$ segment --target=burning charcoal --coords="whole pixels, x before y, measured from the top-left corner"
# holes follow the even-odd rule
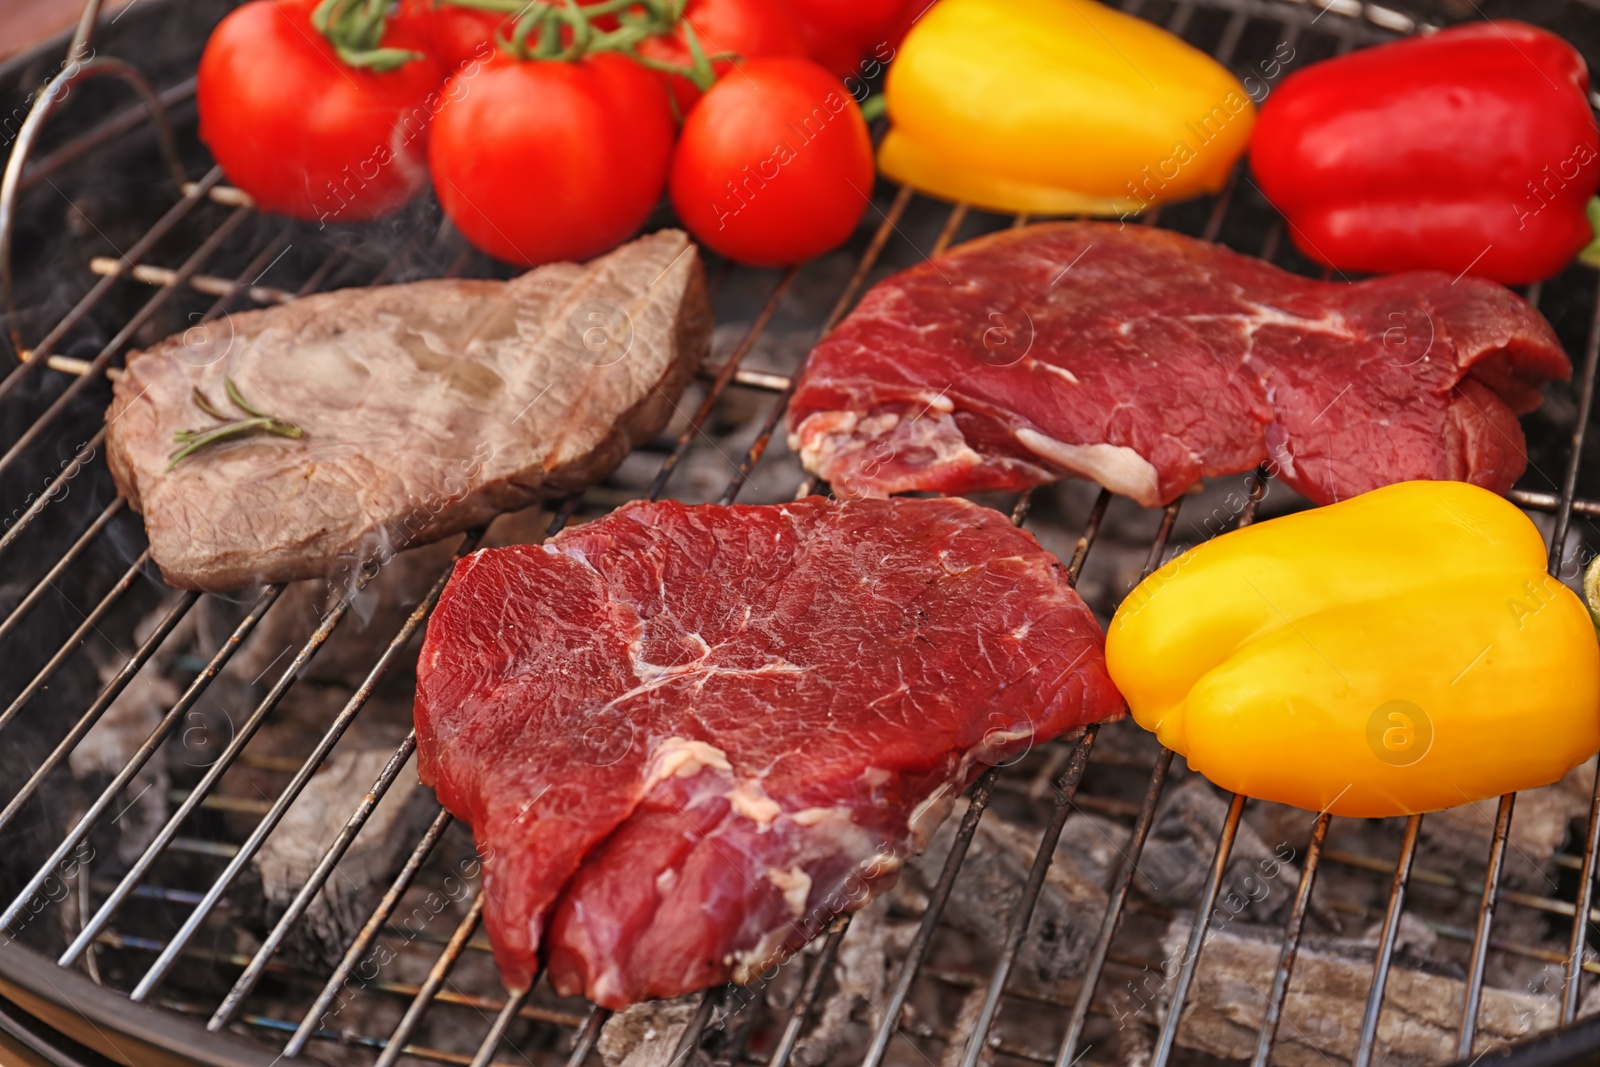
[[[1574,822],[1586,820],[1591,802],[1596,763],[1592,758],[1550,786],[1524,791],[1517,797],[1502,877],[1506,885],[1549,895],[1555,895],[1553,856],[1571,834]],[[1422,823],[1417,864],[1422,867],[1461,876],[1469,880],[1481,879],[1495,823],[1498,800],[1486,800],[1429,814]]]
[[[1108,817],[1091,814],[1075,814],[1066,819],[1057,853],[1065,853],[1080,872],[1094,884],[1104,889],[1109,887],[1124,863],[1125,847],[1130,835],[1130,829]]]
[[[888,919],[887,900],[882,900],[856,914],[840,948],[834,971],[838,984],[815,1009],[812,1022],[803,1035],[791,1060],[798,1067],[819,1067],[827,1063],[860,1061],[877,1023],[876,1006],[883,1003],[889,985],[914,936],[917,923]]]
[[[764,390],[743,387],[731,384],[722,394],[712,416],[700,427],[673,474],[667,494],[686,501],[712,501],[719,498],[741,459],[753,443],[770,408],[770,395]],[[778,503],[792,500],[805,474],[780,431],[771,438],[762,459],[738,497],[741,504]],[[738,370],[786,377],[806,354],[815,339],[810,330],[779,332],[768,329],[742,358]],[[623,489],[616,503],[642,495],[652,485],[664,458],[656,451],[635,450],[626,457],[609,482]],[[714,330],[709,368],[716,371],[733,355],[749,331],[749,321],[723,321]],[[705,394],[697,388],[682,400],[665,436],[676,439]]]
[[[1288,856],[1288,849],[1293,849],[1298,857],[1308,846],[1316,821],[1316,816],[1304,810],[1277,803],[1258,801],[1246,806],[1242,822],[1254,830],[1260,837]],[[1384,836],[1381,852],[1393,851],[1394,845]],[[1330,828],[1347,829],[1349,824],[1330,823]]]
[[[98,794],[129,760],[181,695],[179,688],[163,675],[164,665],[153,658],[138,672],[67,759],[73,775],[93,794]],[[121,812],[113,818],[115,855],[124,863],[132,863],[146,848],[167,819],[170,779],[163,749],[157,751],[125,788],[115,810]],[[119,668],[108,664],[99,670],[102,684],[110,681]]]
[[[1299,951],[1271,1063],[1285,1067],[1334,1067],[1353,1060],[1373,969],[1375,940],[1324,940],[1308,936]],[[1281,944],[1282,928],[1238,924],[1219,928],[1207,938],[1177,1036],[1179,1045],[1217,1057],[1244,1060],[1253,1054]],[[1453,1061],[1465,994],[1465,982],[1409,967],[1398,956],[1389,977],[1378,1033],[1375,1063],[1441,1063]],[[1557,1024],[1560,997],[1484,988],[1480,1008],[1477,1049],[1503,1043]],[[1189,920],[1180,917],[1169,928],[1164,942],[1174,975],[1190,934]],[[1411,936],[1420,936],[1426,925],[1415,923]]]
[[[334,967],[371,912],[374,904],[436,811],[430,791],[420,786],[414,768],[404,767],[303,917],[294,925],[280,952],[284,958],[322,971]],[[264,901],[263,926],[275,923],[309,877],[325,849],[371,788],[394,749],[373,740],[367,745],[336,752],[313,777],[252,863]]]
[[[695,1013],[702,994],[696,993],[670,1000],[641,1002],[611,1017],[606,1023],[597,1042],[597,1049],[605,1067],[665,1067],[673,1062],[673,1053],[684,1028]],[[709,1058],[698,1048],[693,1056],[674,1067],[709,1067]]]
[[[987,998],[987,990],[982,986],[976,986],[963,997],[951,1026],[953,1039],[945,1043],[938,1061],[938,1067],[960,1067],[965,1057],[966,1047],[981,1015],[982,1008]],[[998,1037],[997,1028],[990,1031],[989,1040],[979,1049],[978,1064],[982,1067],[992,1067],[995,1061],[994,1040]]]
[[[918,924],[890,918],[887,898],[881,898],[854,915],[833,967],[834,980],[828,982],[789,1061],[797,1067],[820,1067],[824,1064],[859,1061],[873,1036],[877,1006],[882,1004],[898,960],[903,958]],[[605,1067],[667,1067],[683,1026],[699,1003],[700,993],[669,1000],[641,1002],[612,1017],[602,1032],[598,1046]],[[821,937],[781,966],[770,981],[731,992],[722,1002],[708,1027],[735,1031],[742,1020],[730,1014],[749,1009],[763,995],[771,1018],[786,1019],[822,944]]]
[[[403,623],[408,613],[449,563],[457,539],[453,538],[396,555],[356,597],[350,617],[341,624],[307,666],[304,677],[310,681],[357,686]],[[291,583],[241,648],[235,667],[236,675],[269,686],[289,664],[328,610],[336,605],[339,593],[324,579]]]
[[[688,501],[714,501],[722,494],[738,463],[753,444],[763,423],[757,412],[749,421],[704,429],[676,467],[670,486],[670,496]],[[796,456],[787,449],[780,434],[771,441],[761,463],[739,496],[740,504],[780,503],[794,499],[796,486],[806,477]],[[631,489],[616,496],[616,503],[635,498],[651,484],[661,464],[661,455],[635,451],[624,462],[612,480]]]
[[[1498,800],[1488,800],[1429,814],[1423,820],[1408,905],[1442,925],[1470,932],[1475,926]],[[1554,854],[1564,845],[1580,841],[1591,799],[1594,765],[1590,760],[1550,786],[1522,792],[1517,799],[1501,877],[1502,888],[1549,898],[1570,898],[1570,889],[1562,888],[1573,875],[1557,867]],[[1499,910],[1493,931],[1498,940],[1566,952],[1566,930],[1553,933],[1547,913],[1520,907]],[[1391,856],[1397,852],[1400,820],[1371,823],[1337,820],[1328,847],[1346,853]],[[1541,963],[1520,954],[1493,952],[1486,962],[1486,984],[1507,989],[1540,990],[1550,982]],[[1372,913],[1381,906],[1388,879],[1334,865],[1328,872],[1341,886],[1335,894],[1363,905]],[[1463,972],[1470,958],[1470,940],[1444,939],[1433,956]]]
[[[1214,786],[1196,777],[1166,791],[1156,813],[1134,883],[1146,895],[1168,907],[1181,908],[1192,904],[1209,876],[1228,806]],[[1299,877],[1299,869],[1292,861],[1299,853],[1290,844],[1269,845],[1247,821],[1241,820],[1219,898],[1218,908],[1234,914],[1247,909],[1251,921],[1263,921],[1277,916],[1287,906]]]
[[[1013,981],[1035,989],[1047,989],[1077,974],[1089,954],[1107,903],[1106,892],[1079,869],[1067,850],[1058,850],[1034,910],[1029,930],[1014,971]],[[980,822],[943,915],[946,923],[988,945],[1001,944],[1037,851],[1039,834],[990,817]],[[928,887],[936,883],[960,821],[952,817],[937,831],[925,852],[906,866],[911,878]]]
[[[197,628],[193,614],[177,626],[68,756],[70,771],[89,797],[96,796],[131,758],[181,696],[180,687],[168,677],[175,656],[196,638]],[[130,864],[144,851],[169,816],[168,797],[171,781],[167,760],[173,747],[168,745],[157,751],[124,789],[113,811],[118,812],[101,832],[119,860]],[[147,615],[134,626],[132,641],[142,643],[168,614],[166,606]],[[120,658],[102,664],[98,670],[100,687],[107,685],[126,662]],[[199,723],[203,714],[196,711],[179,729],[181,744],[184,728]]]

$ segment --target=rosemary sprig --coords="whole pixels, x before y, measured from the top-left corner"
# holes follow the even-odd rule
[[[182,429],[174,434],[174,441],[181,446],[172,453],[166,470],[171,471],[184,459],[216,443],[261,433],[267,433],[287,438],[302,439],[308,436],[301,428],[291,422],[271,415],[246,401],[231,377],[224,376],[224,384],[228,399],[248,418],[234,418],[223,412],[197,387],[193,388],[192,401],[206,414],[220,421],[220,425],[201,430]]]

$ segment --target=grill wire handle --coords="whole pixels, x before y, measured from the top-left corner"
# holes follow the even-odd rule
[[[14,354],[22,360],[26,351],[17,314],[11,258],[17,198],[28,183],[25,168],[33,146],[47,122],[77,83],[94,77],[111,76],[129,85],[137,94],[155,130],[164,163],[180,188],[186,179],[170,121],[158,95],[145,77],[131,66],[119,60],[92,56],[91,44],[102,6],[102,0],[86,0],[69,44],[62,70],[40,89],[17,136],[0,184],[0,286]]]

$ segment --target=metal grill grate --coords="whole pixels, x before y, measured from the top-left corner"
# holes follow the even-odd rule
[[[477,932],[483,903],[475,891],[450,913],[454,930],[405,938],[412,951],[436,952],[421,982],[370,981],[361,995],[388,1000],[399,1017],[385,1032],[359,1033],[328,1026],[327,1014],[375,946],[398,937],[392,920],[438,870],[433,856],[453,821],[440,809],[331,975],[312,974],[275,955],[402,771],[415,748],[414,733],[399,744],[356,811],[328,814],[341,829],[283,915],[252,955],[217,948],[216,929],[227,927],[228,893],[393,667],[407,656],[450,571],[447,566],[302,759],[252,753],[250,745],[325,642],[351,615],[350,602],[337,603],[287,663],[272,667],[271,685],[145,850],[117,881],[96,884],[84,863],[75,879],[80,932],[52,965],[14,942],[0,952],[0,986],[12,993],[56,973],[83,1018],[118,1027],[113,1005],[124,996],[203,1023],[215,1040],[173,1027],[175,1049],[208,1062],[268,1062],[222,1031],[246,1032],[289,1057],[331,1049],[370,1050],[381,1067],[401,1061],[487,1065],[498,1055],[579,1067],[590,1059],[608,1013],[557,999],[545,988],[510,996],[498,988],[462,988],[451,976],[464,956],[487,949]],[[1117,950],[1132,886],[1174,759],[1168,750],[1154,758],[1138,802],[1101,798],[1097,807],[1132,825],[1081,981],[1052,999],[1010,984],[1066,820],[1095,797],[1078,795],[1102,731],[1093,726],[1032,770],[1046,793],[1034,812],[1041,840],[987,977],[957,974],[926,965],[964,859],[990,804],[1013,788],[1030,793],[1023,768],[991,768],[978,780],[883,1004],[873,1005],[875,1032],[862,1067],[945,1049],[941,1062],[972,1067],[994,1056],[1057,1066],[1090,1062],[1092,1017],[1107,1014],[1106,969],[1131,965]],[[196,322],[208,322],[242,305],[284,303],[346,276],[349,250],[328,242],[295,291],[254,284],[288,248],[287,232],[247,237],[253,208],[214,168],[184,193],[120,259],[86,263],[93,284],[0,382],[0,400],[25,396],[48,375],[68,382],[4,439],[0,476],[14,469],[74,415],[74,401],[115,372],[115,361],[178,293],[215,297]],[[1009,223],[957,207],[941,209],[899,188],[874,205],[877,224],[841,291],[818,296],[807,267],[743,278],[745,288],[766,286],[745,332],[721,363],[702,371],[703,400],[665,452],[647,495],[659,497],[733,389],[767,397],[767,411],[720,499],[732,503],[762,460],[792,390],[792,377],[742,366],[776,318],[808,319],[824,334],[851,308],[889,250],[936,255],[959,236]],[[1599,778],[1580,855],[1563,857],[1576,872],[1576,899],[1500,890],[1515,797],[1501,798],[1481,886],[1451,884],[1480,900],[1475,930],[1454,932],[1472,945],[1457,1051],[1472,1055],[1488,955],[1503,952],[1557,961],[1564,968],[1560,1021],[1576,1017],[1582,973],[1600,973],[1584,956],[1600,831]],[[1158,2],[1166,25],[1235,67],[1247,40],[1313,44],[1325,55],[1421,28],[1406,14],[1353,0],[1279,4],[1256,0],[1129,0],[1124,9],[1151,16]],[[1397,860],[1325,850],[1331,817],[1315,818],[1270,988],[1262,992],[1254,1065],[1272,1056],[1318,870],[1335,863],[1391,879],[1354,1063],[1366,1067],[1375,1055],[1380,1014],[1418,848],[1422,816],[1405,819]],[[137,750],[0,912],[0,927],[28,921],[94,830],[129,799],[128,786],[163,745],[172,743],[195,707],[285,591],[266,587]],[[681,1064],[718,1028],[717,1060],[788,1065],[829,982],[852,919],[834,920],[816,952],[796,958],[808,970],[788,1014],[732,1011],[726,989],[702,995],[676,1046]],[[168,593],[165,613],[0,810],[0,833],[15,825],[87,733],[202,599],[199,593]],[[1590,293],[1564,473],[1558,491],[1513,494],[1530,511],[1552,514],[1551,570],[1564,563],[1572,514],[1600,516],[1600,502],[1575,499],[1600,345],[1600,293]],[[1183,1058],[1176,1039],[1247,800],[1235,795],[1228,806],[1152,1057],[1155,1067]],[[8,249],[20,191],[141,125],[142,111],[113,116],[28,167],[28,156],[54,104],[48,93],[18,137],[0,196],[0,249]],[[1228,240],[1268,259],[1286,259],[1281,226],[1239,169],[1221,195],[1167,212],[1193,218],[1200,237]],[[120,499],[81,519],[82,530],[0,623],[0,642],[13,641],[69,570],[111,550],[106,540],[130,520]],[[0,729],[11,728],[84,642],[153,571],[142,551],[0,714]],[[98,428],[0,536],[0,555],[9,552],[49,508],[61,509],[70,482],[97,461],[105,430]],[[1496,904],[1574,918],[1566,954],[1493,938]],[[70,355],[62,347],[113,295],[142,285],[155,290],[88,359]],[[995,1021],[1008,1011],[1042,1003],[1057,1019],[1052,1048],[991,1041]],[[905,1010],[920,982],[942,984],[980,999],[951,1026],[908,1018]],[[483,1036],[471,1055],[412,1043],[429,1012],[449,1010]],[[188,962],[211,967],[213,999],[194,1004],[164,991],[175,968]],[[1112,497],[1102,490],[1091,507],[1068,566],[1076,582],[1106,520]],[[219,787],[236,767],[277,775],[277,793],[256,801]],[[157,937],[132,920],[134,901],[158,900],[183,915],[175,930]],[[255,819],[242,841],[197,834],[205,813],[226,809]],[[97,988],[106,951],[137,962],[131,989]],[[547,530],[604,510],[599,490],[555,506]],[[1162,512],[1142,573],[1164,559],[1180,513],[1176,502]],[[920,250],[906,232],[911,214],[929,218],[946,210],[931,246]],[[1238,526],[1252,522],[1269,485],[1261,472],[1249,477]],[[207,273],[208,264],[248,243],[232,277]],[[187,255],[171,254],[171,237],[193,231],[205,234]],[[192,94],[192,79],[160,94],[156,112]],[[74,77],[131,75],[107,59]],[[485,268],[479,257],[462,251],[448,273]],[[764,1054],[750,1051],[757,1017],[769,1031]],[[1026,522],[1034,497],[1024,493],[1014,504],[1013,520]],[[465,535],[454,558],[473,550],[484,532]],[[365,283],[382,283],[396,267],[393,258]],[[206,858],[209,867],[168,863],[182,856]],[[159,880],[173,870],[189,873],[183,885]],[[177,267],[148,261],[160,248]],[[95,984],[78,989],[76,967]]]

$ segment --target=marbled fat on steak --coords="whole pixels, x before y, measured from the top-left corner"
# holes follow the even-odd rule
[[[1523,300],[1495,282],[1414,272],[1352,283],[1318,283],[1212,244],[1151,227],[1061,222],[983,237],[883,281],[810,355],[788,413],[789,440],[808,468],[845,496],[878,496],[903,491],[1017,489],[1079,474],[1148,506],[1168,503],[1203,477],[1242,472],[1270,459],[1282,480],[1316,503],[1327,503],[1411,478],[1463,480],[1505,493],[1526,468],[1525,443],[1516,415],[1536,409],[1544,381],[1570,376],[1570,364],[1547,322]]]
[[[119,489],[144,517],[153,557],[172,586],[219,589],[344,573],[354,577],[369,559],[480,525],[498,513],[582,489],[611,471],[633,445],[658,432],[709,346],[711,324],[702,265],[685,233],[668,229],[640,238],[590,262],[547,264],[510,281],[445,279],[310,295],[283,306],[242,313],[132,355],[108,413],[107,457]],[[231,416],[224,378],[232,377],[247,403],[302,427],[305,439],[260,435],[214,445],[167,470],[176,431],[220,425],[195,403],[195,389]]]
[[[729,507],[636,503],[538,545],[482,550],[459,563],[426,629],[415,710],[421,775],[446,807],[473,827],[484,861],[485,922],[507,985],[525,989],[544,957],[555,989],[613,1007],[750,977],[891,882],[984,764],[1122,709],[1103,662],[1103,634],[1055,559],[998,513],[958,499],[846,502],[813,497],[786,505]]]

